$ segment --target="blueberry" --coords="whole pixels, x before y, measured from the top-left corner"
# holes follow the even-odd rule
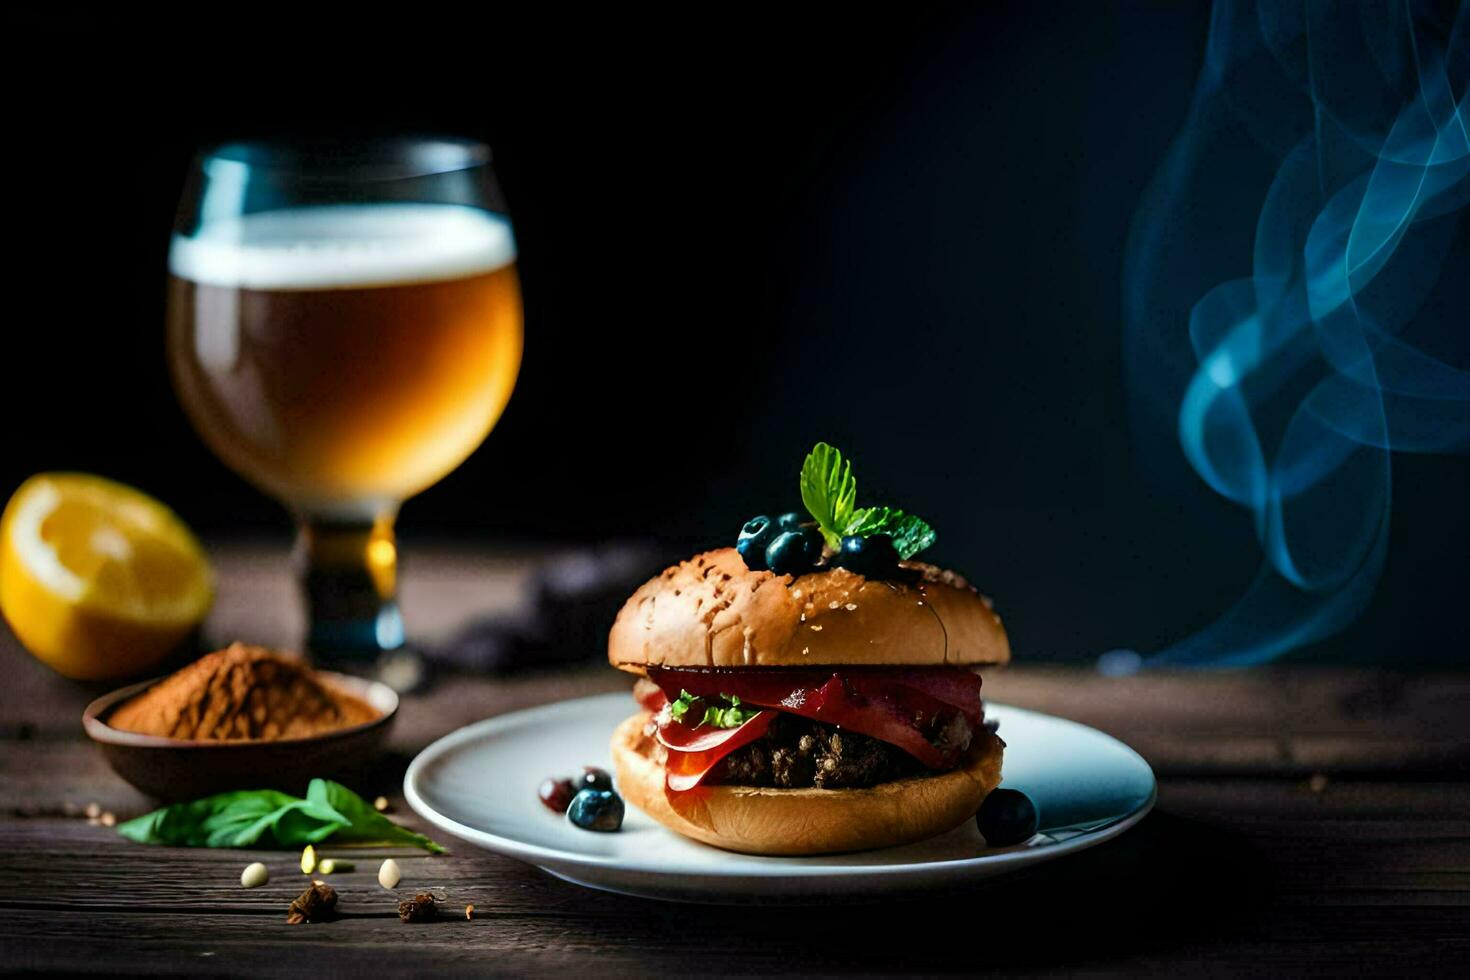
[[[606,770],[591,766],[584,766],[582,775],[577,782],[577,789],[588,788],[603,790],[609,790],[613,788],[613,778]]]
[[[538,796],[543,804],[556,813],[562,813],[566,811],[577,790],[571,779],[563,779],[547,778],[541,782],[538,788]]]
[[[1011,789],[995,789],[988,794],[977,813],[976,822],[989,847],[1003,847],[1021,843],[1031,838],[1038,830],[1038,815],[1035,805],[1025,793]]]
[[[567,816],[571,823],[583,829],[601,832],[613,832],[619,830],[623,821],[625,810],[624,802],[614,791],[607,789],[583,788],[573,798],[567,812]]]
[[[738,536],[736,548],[748,568],[754,571],[762,570],[766,567],[765,552],[777,532],[776,525],[769,517],[762,515],[751,519],[744,524]]]
[[[865,564],[867,539],[858,535],[849,535],[842,538],[837,553],[830,559],[833,565],[855,571],[859,571]]]
[[[810,519],[798,512],[789,512],[778,516],[776,523],[778,530],[798,530]]]
[[[777,574],[800,575],[810,570],[822,553],[823,538],[815,528],[781,531],[768,547],[765,555],[767,567]]]
[[[896,572],[900,558],[890,535],[875,535],[867,537],[850,535],[843,538],[837,555],[833,558],[833,563],[854,572],[875,578],[891,577]]]

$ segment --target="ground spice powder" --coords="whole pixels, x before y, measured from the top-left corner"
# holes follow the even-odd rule
[[[107,720],[112,727],[136,733],[185,739],[220,740],[273,740],[306,737],[371,721],[380,713],[361,699],[337,689],[298,660],[264,648],[237,643],[228,648],[207,655],[122,704]]]

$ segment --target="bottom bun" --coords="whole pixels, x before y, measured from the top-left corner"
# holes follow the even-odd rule
[[[666,791],[664,765],[655,756],[656,740],[644,733],[651,716],[643,711],[618,725],[611,742],[618,788],[626,800],[673,831],[723,849],[761,855],[805,855],[873,849],[914,842],[941,834],[973,817],[984,798],[1000,781],[1003,741],[982,729],[960,769],[940,774],[899,780],[859,789],[785,789],[729,785],[702,786],[680,794]]]

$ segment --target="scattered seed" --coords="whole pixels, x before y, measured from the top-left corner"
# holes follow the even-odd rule
[[[260,862],[255,862],[246,866],[241,873],[241,885],[246,888],[253,888],[261,886],[267,883],[269,879],[269,874],[267,866]]]
[[[344,859],[325,858],[320,861],[317,868],[322,874],[345,873],[351,872],[355,870],[355,863]]]
[[[468,921],[473,919],[474,908],[475,908],[473,904],[468,904],[465,909],[465,916]]]
[[[300,867],[303,874],[311,874],[316,869],[317,863],[316,853],[313,845],[308,844],[303,850],[300,861]]]
[[[389,810],[390,806],[388,799],[384,796],[381,795],[375,798],[373,805],[375,809],[380,812],[385,812]]]
[[[102,826],[111,827],[115,826],[117,821],[114,813],[107,811],[101,814],[99,821]]]
[[[84,812],[89,820],[93,820],[100,819],[102,812],[100,805],[95,802],[87,804]]]
[[[383,888],[391,890],[396,887],[402,878],[402,871],[395,859],[389,858],[383,861],[378,873],[378,881]]]
[[[1324,774],[1320,773],[1316,773],[1309,778],[1308,787],[1311,792],[1315,794],[1320,794],[1327,788],[1329,781],[1328,777]]]

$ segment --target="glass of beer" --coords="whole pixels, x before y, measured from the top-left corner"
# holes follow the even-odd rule
[[[307,646],[320,660],[367,660],[404,645],[403,622],[396,602],[397,554],[393,525],[400,503],[444,477],[481,444],[504,410],[518,374],[523,338],[515,243],[484,145],[448,139],[388,139],[345,143],[225,145],[199,155],[184,192],[169,255],[167,354],[173,384],[189,419],[213,452],[240,475],[287,506],[299,524],[296,559],[309,617]]]

